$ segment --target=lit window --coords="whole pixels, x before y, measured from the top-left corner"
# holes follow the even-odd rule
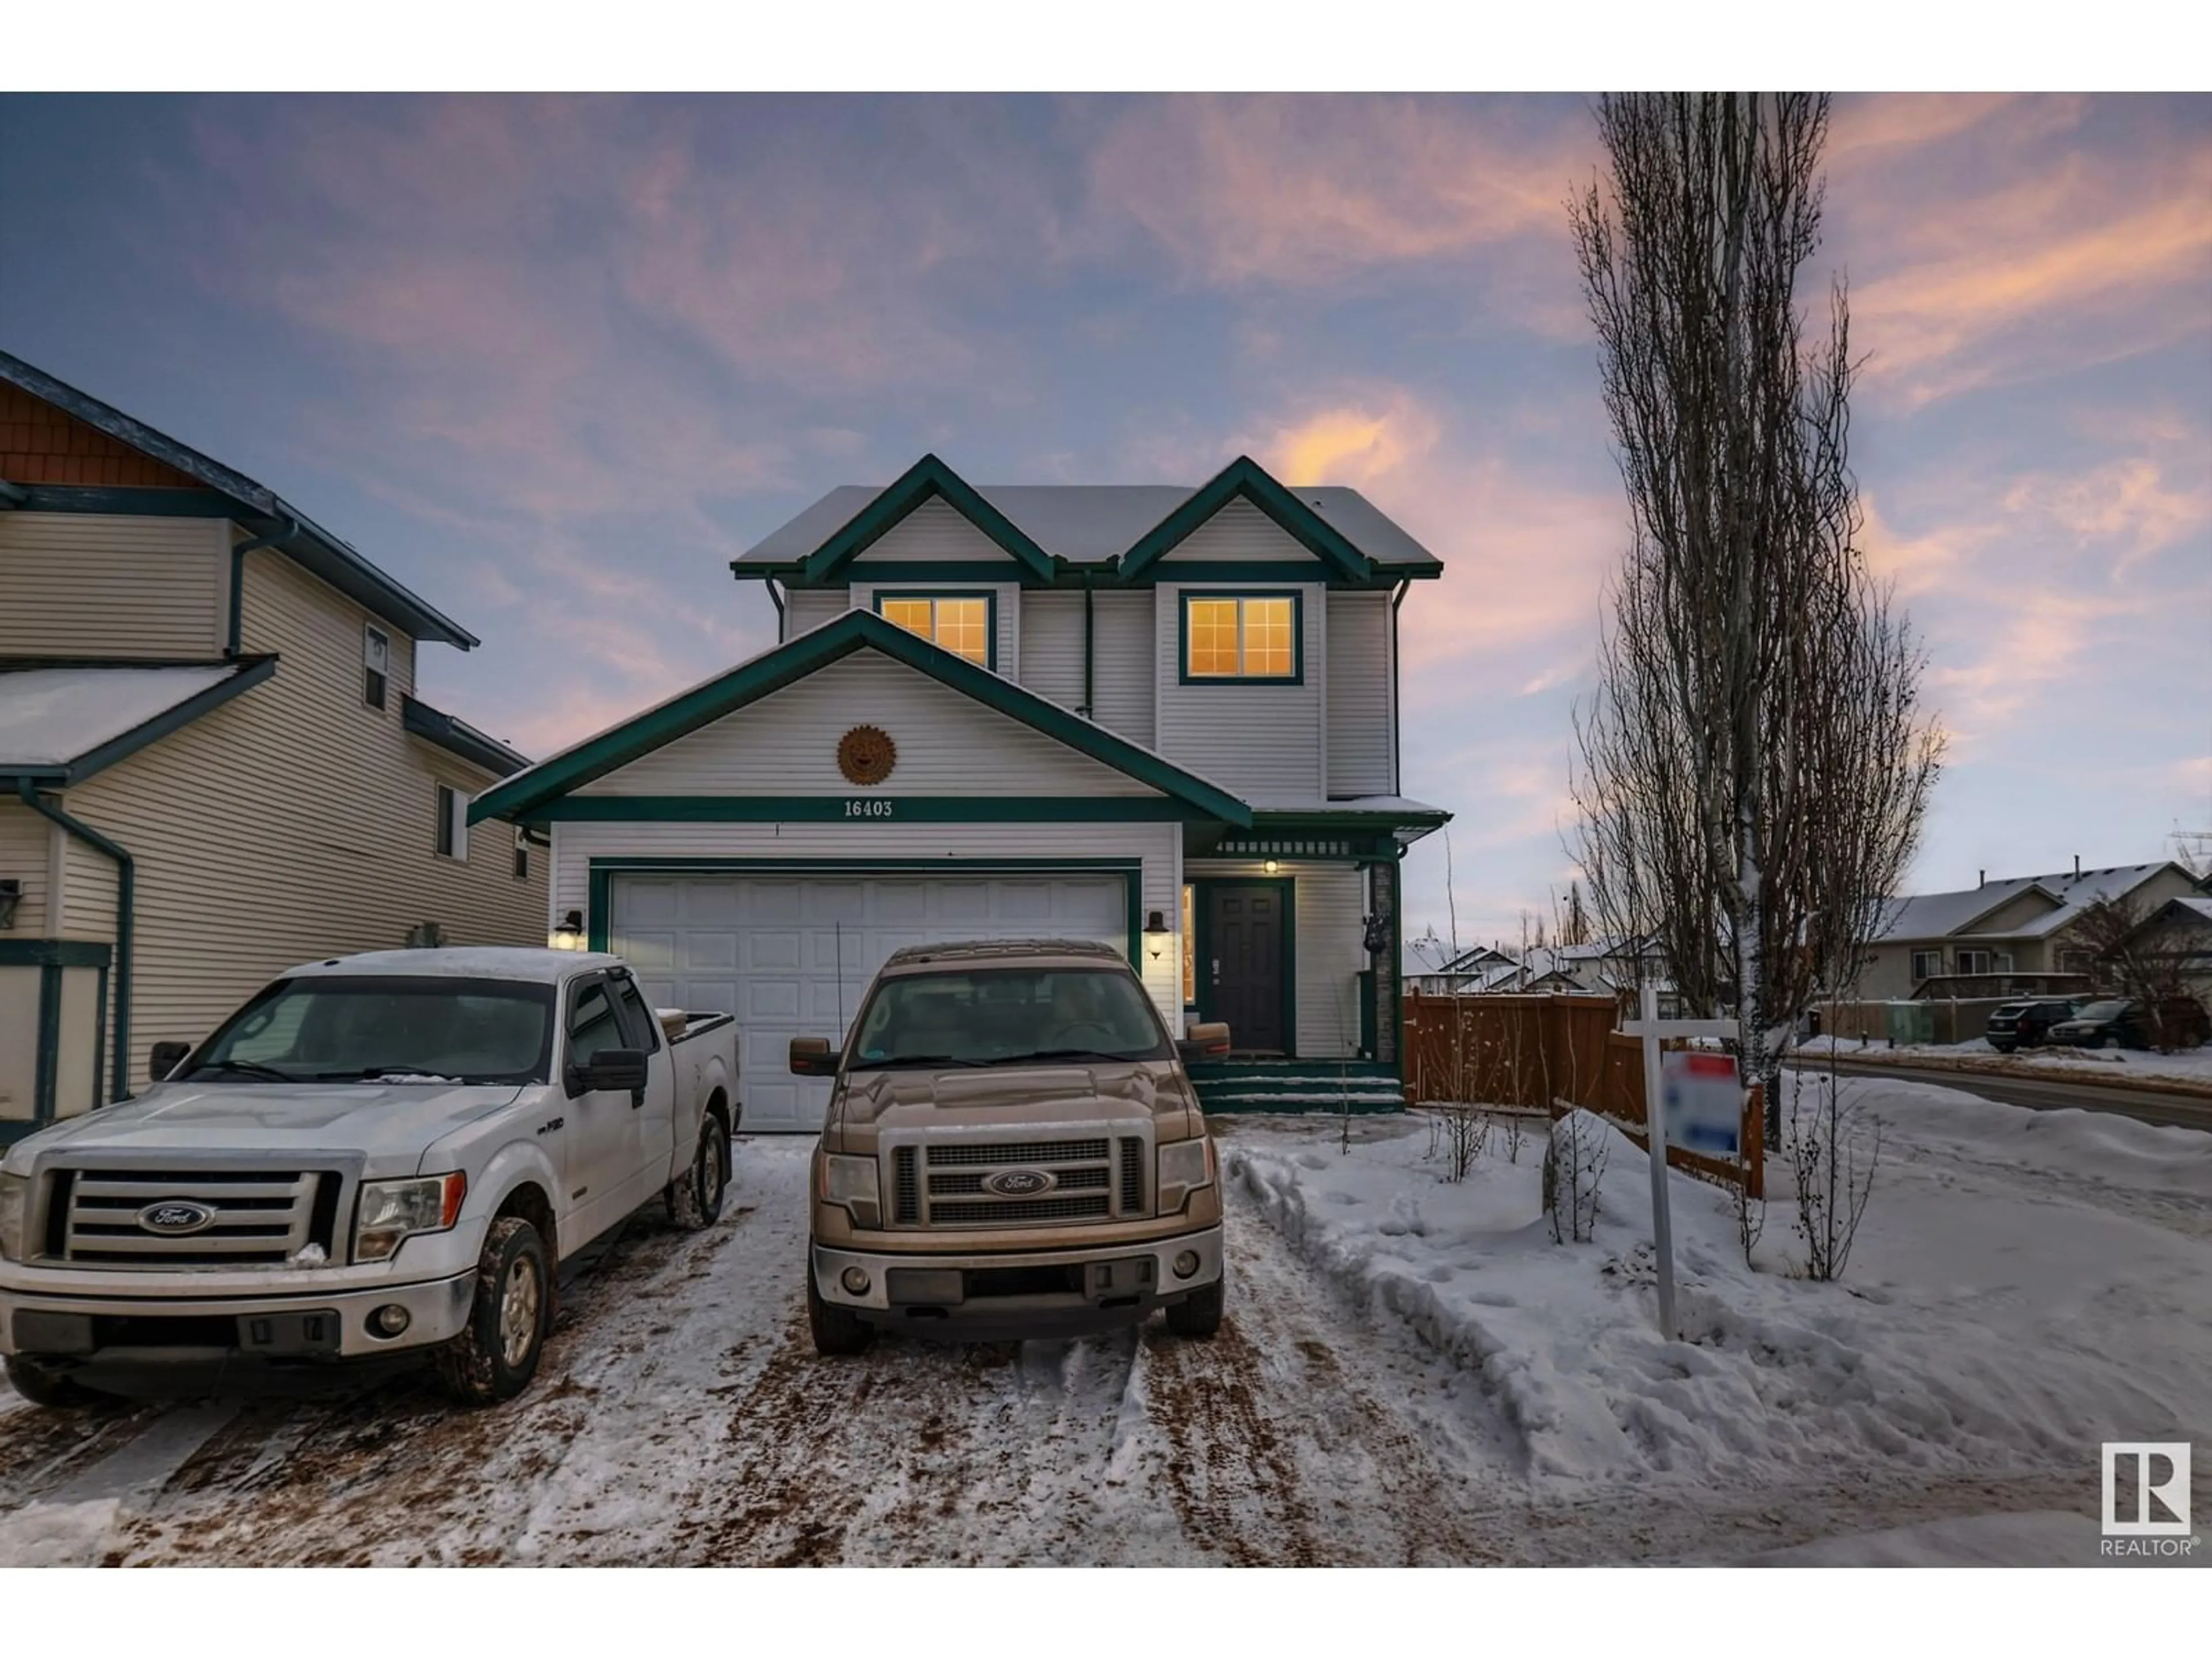
[[[980,666],[992,666],[992,599],[988,596],[880,596],[877,608],[884,619],[903,628]]]
[[[1186,677],[1194,679],[1292,679],[1297,678],[1297,601],[1290,595],[1260,597],[1188,597],[1185,599]]]
[[[1196,1001],[1196,987],[1194,915],[1194,888],[1186,883],[1181,889],[1181,908],[1182,1000],[1186,1006],[1194,1006]]]

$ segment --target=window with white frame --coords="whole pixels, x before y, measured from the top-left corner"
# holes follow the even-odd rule
[[[1918,981],[1936,976],[1942,972],[1942,953],[1940,950],[1914,951],[1911,957],[1911,971],[1912,979]]]
[[[1958,973],[1962,975],[1986,975],[1996,971],[1995,953],[1987,949],[1966,948],[1958,951]]]
[[[468,849],[468,830],[467,815],[471,797],[465,793],[440,782],[436,787],[436,827],[435,852],[440,855],[466,862]]]
[[[380,711],[386,708],[390,666],[390,639],[384,631],[372,625],[365,625],[363,635],[363,698],[365,706]]]

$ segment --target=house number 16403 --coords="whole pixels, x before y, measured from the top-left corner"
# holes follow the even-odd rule
[[[888,818],[893,817],[893,802],[887,799],[848,799],[845,803],[845,816],[849,818]]]

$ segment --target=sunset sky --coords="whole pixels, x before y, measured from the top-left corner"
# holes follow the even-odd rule
[[[0,344],[278,489],[485,639],[476,653],[423,647],[424,695],[534,753],[568,742],[769,642],[770,608],[726,562],[835,483],[886,482],[928,449],[975,482],[1199,482],[1246,451],[1290,482],[1357,485],[1447,562],[1406,605],[1406,791],[1449,808],[1459,934],[1514,934],[1516,913],[1562,888],[1571,708],[1589,687],[1605,580],[1626,536],[1562,203],[1598,160],[1583,100],[1509,95],[1458,98],[1,99]],[[1913,884],[2160,857],[2175,827],[2212,830],[2212,98],[1912,96],[1840,99],[1830,147],[1828,237],[1808,295],[1846,275],[1865,369],[1852,430],[1872,562],[1898,589],[1933,657],[1927,690],[1952,739]],[[1448,928],[1442,837],[1408,864],[1410,920]]]

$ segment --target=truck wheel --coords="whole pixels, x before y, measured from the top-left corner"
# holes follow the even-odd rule
[[[714,1224],[722,1212],[730,1169],[730,1150],[727,1132],[719,1118],[709,1113],[702,1121],[694,1159],[689,1170],[669,1184],[665,1196],[671,1218],[677,1227],[696,1231]]]
[[[69,1376],[48,1369],[27,1356],[9,1355],[5,1359],[6,1377],[15,1391],[32,1404],[54,1410],[90,1404],[91,1394]]]
[[[512,1399],[529,1385],[538,1367],[551,1320],[551,1278],[542,1239],[534,1227],[520,1217],[508,1216],[493,1222],[480,1255],[473,1304],[464,1332],[436,1352],[435,1362],[444,1388],[459,1401],[486,1406]]]
[[[818,1293],[810,1262],[807,1274],[806,1299],[811,1332],[817,1354],[826,1357],[851,1357],[865,1352],[874,1342],[875,1331],[849,1309],[825,1302]]]
[[[1170,1305],[1164,1310],[1166,1322],[1170,1332],[1180,1338],[1206,1340],[1216,1336],[1223,1319],[1224,1303],[1224,1283],[1218,1281],[1182,1302]]]

